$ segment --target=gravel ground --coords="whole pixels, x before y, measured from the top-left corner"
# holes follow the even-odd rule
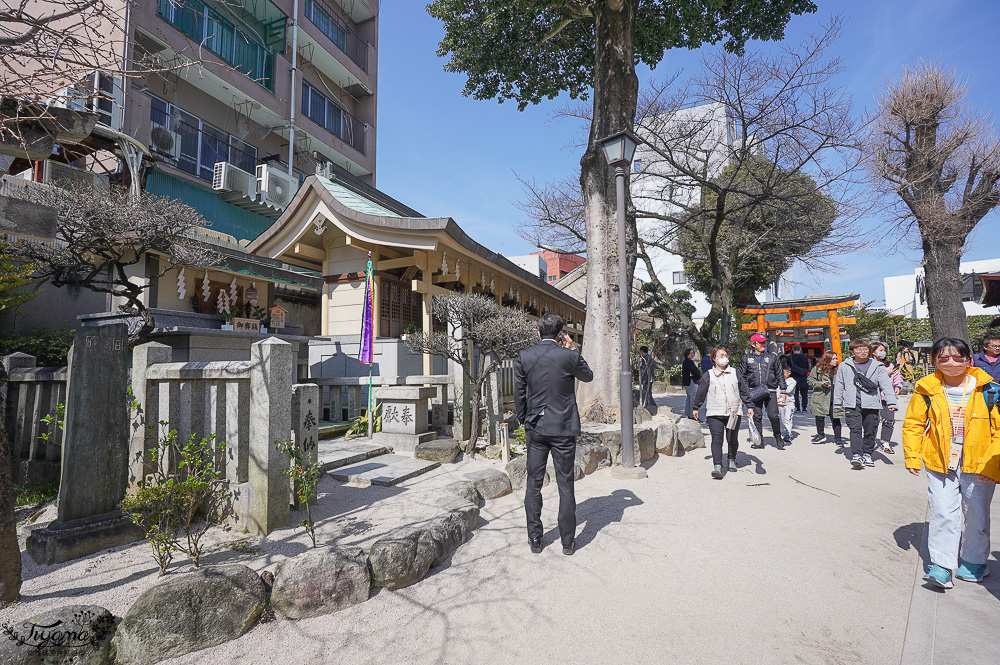
[[[906,474],[900,454],[879,457],[876,468],[854,472],[832,443],[811,446],[812,416],[796,415],[796,441],[785,450],[741,450],[739,472],[713,481],[708,450],[698,449],[680,458],[659,457],[648,463],[649,479],[631,482],[614,481],[604,469],[577,483],[578,517],[577,553],[572,557],[562,555],[555,524],[557,497],[554,483],[544,490],[545,551],[533,556],[527,547],[521,492],[489,502],[468,542],[418,585],[396,592],[380,591],[367,602],[332,615],[302,621],[261,624],[236,641],[166,662],[177,664],[368,663],[663,663],[899,663],[925,506],[925,481]],[[26,617],[53,606],[83,602],[101,604],[120,616],[134,598],[157,579],[143,545],[45,569],[26,563],[25,603],[0,612],[0,621]],[[430,509],[421,496],[472,467],[466,462],[400,491],[325,486],[332,509],[324,517],[322,541],[365,545],[388,527],[416,519]],[[250,543],[206,557],[211,562],[239,560],[258,570],[272,567],[277,558],[304,551],[307,541],[300,529],[281,529],[262,544]],[[677,407],[683,398],[660,398]]]

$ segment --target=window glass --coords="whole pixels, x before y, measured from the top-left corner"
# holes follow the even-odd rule
[[[198,165],[200,142],[199,130],[200,120],[196,117],[176,108],[177,121],[173,122],[172,130],[181,135],[181,149],[177,167],[195,175],[199,175]]]

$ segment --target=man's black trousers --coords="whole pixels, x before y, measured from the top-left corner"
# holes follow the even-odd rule
[[[804,376],[795,378],[796,386],[794,393],[796,410],[805,411],[808,406],[808,387],[807,378]]]
[[[774,392],[769,392],[766,397],[753,403],[754,414],[753,419],[754,424],[761,436],[763,442],[764,433],[762,428],[764,411],[766,411],[776,443],[781,441],[781,427],[778,412],[777,397]]]
[[[576,507],[573,476],[575,461],[576,437],[538,435],[529,430],[527,434],[527,445],[526,490],[524,502],[527,519],[528,536],[532,539],[542,539],[543,529],[541,518],[542,502],[541,489],[545,476],[548,455],[551,451],[560,501],[558,515],[558,525],[562,543],[566,545],[574,540],[576,528]]]
[[[851,455],[871,455],[875,449],[880,409],[855,408],[846,410],[846,420],[850,433]]]

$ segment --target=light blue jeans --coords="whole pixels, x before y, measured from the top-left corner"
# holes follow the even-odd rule
[[[990,552],[990,506],[996,485],[979,479],[976,474],[959,472],[942,473],[926,470],[928,482],[928,501],[930,508],[928,531],[928,546],[931,562],[952,571],[957,570],[960,552],[963,560],[973,564],[982,564],[986,562]],[[964,532],[962,526],[964,516]]]

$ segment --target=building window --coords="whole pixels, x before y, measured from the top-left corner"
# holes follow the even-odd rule
[[[206,123],[199,118],[155,96],[151,96],[150,122],[154,125],[160,125],[180,137],[180,149],[176,164],[177,168],[209,181],[213,179],[214,166],[216,162],[228,162],[249,173],[254,174],[257,162],[257,148]]]
[[[642,168],[642,160],[640,159],[635,159],[633,163],[633,168],[635,173],[641,172]]]
[[[416,328],[422,328],[422,295],[411,291],[410,287],[402,282],[383,276],[380,285],[380,318],[379,335],[385,337],[400,337],[408,325],[412,324]]]
[[[307,83],[303,82],[301,112],[327,130],[364,154],[364,143],[365,125]]]
[[[557,281],[558,277],[557,275],[550,275],[547,277],[547,281],[552,282],[553,282]]]
[[[686,278],[683,271],[673,271],[673,284],[677,285],[680,284],[686,284]]]
[[[219,13],[198,0],[157,0],[157,14],[183,33],[215,54],[269,91],[273,91],[274,51],[256,40],[243,30],[236,27]],[[284,37],[279,40],[283,51]]]

